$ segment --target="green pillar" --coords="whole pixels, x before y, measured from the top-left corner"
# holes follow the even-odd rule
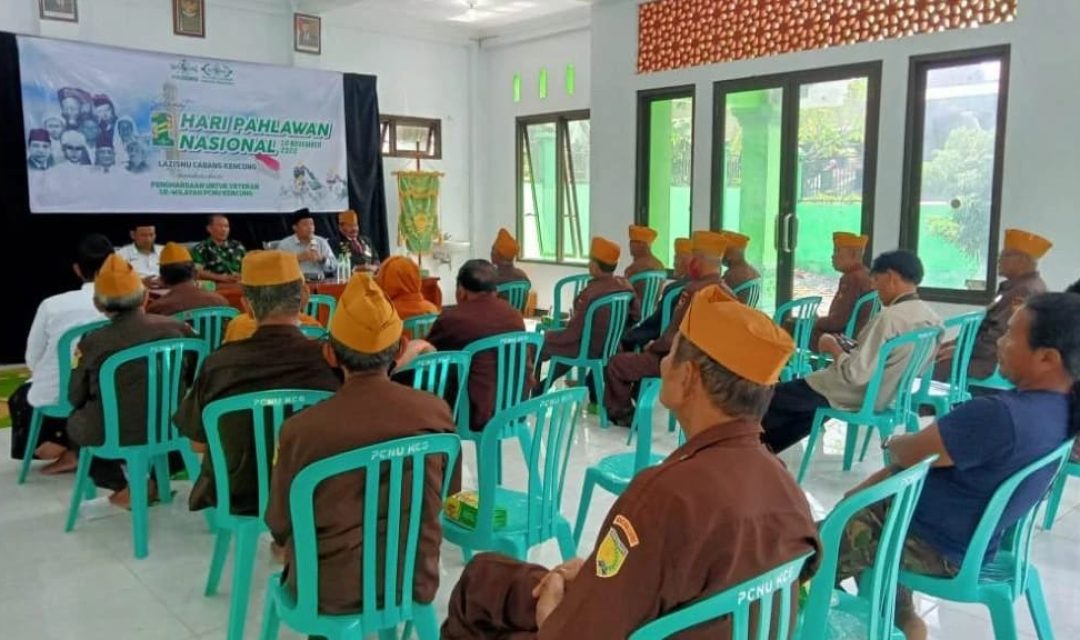
[[[665,265],[672,265],[671,210],[672,170],[672,116],[673,102],[669,100],[653,101],[650,107],[649,171],[649,180],[648,225],[658,232],[658,236],[653,246],[653,253]]]
[[[746,257],[751,263],[772,270],[776,268],[777,254],[774,248],[776,221],[779,209],[781,150],[781,110],[769,102],[769,90],[733,94],[728,99],[732,114],[737,118],[742,130],[742,179],[738,231],[752,238]]]

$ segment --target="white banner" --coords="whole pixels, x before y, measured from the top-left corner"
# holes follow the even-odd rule
[[[19,36],[20,64],[31,210],[35,213],[289,212],[306,206],[313,211],[340,211],[348,208],[347,169],[342,74],[154,53]]]

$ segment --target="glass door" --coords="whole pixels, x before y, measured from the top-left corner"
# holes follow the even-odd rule
[[[694,87],[644,91],[639,94],[638,117],[637,206],[636,222],[657,230],[658,236],[653,245],[653,253],[668,269],[674,265],[673,242],[677,237],[689,237],[691,229],[693,151]]]
[[[831,267],[832,234],[837,231],[871,234],[872,224],[880,63],[837,69],[828,69],[717,84],[717,140],[724,151],[714,153],[713,227],[746,233],[751,239],[746,259],[762,273],[764,283],[760,308],[768,312],[794,298],[816,295],[823,297],[822,310],[827,309],[835,293],[838,276]]]

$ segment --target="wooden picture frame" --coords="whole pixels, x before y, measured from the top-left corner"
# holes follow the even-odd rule
[[[39,0],[39,14],[41,19],[46,20],[52,20],[78,23],[78,0]]]
[[[172,0],[173,31],[175,35],[190,37],[205,38],[206,32],[205,7],[205,0]]]
[[[294,51],[316,55],[321,55],[321,17],[307,14],[294,13]]]

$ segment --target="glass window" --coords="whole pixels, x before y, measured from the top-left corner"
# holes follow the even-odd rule
[[[442,158],[441,139],[441,120],[387,115],[383,115],[380,119],[382,142],[382,152],[383,156],[426,159],[436,160]]]
[[[673,266],[674,253],[673,243],[676,238],[689,236],[691,226],[693,147],[694,91],[692,87],[644,92],[639,96],[638,131],[638,191],[637,222],[648,226],[659,232],[653,247],[653,254],[669,268]]]
[[[924,264],[926,275],[923,285],[931,297],[964,302],[984,301],[994,290],[995,266],[1000,209],[1000,192],[1008,66],[1008,49],[912,60],[912,93],[909,109],[909,135],[904,227],[905,246],[917,252]]]
[[[554,262],[585,263],[588,257],[589,206],[590,121],[587,111],[518,119],[518,152],[517,156],[518,196],[518,235],[521,240],[523,259]]]

